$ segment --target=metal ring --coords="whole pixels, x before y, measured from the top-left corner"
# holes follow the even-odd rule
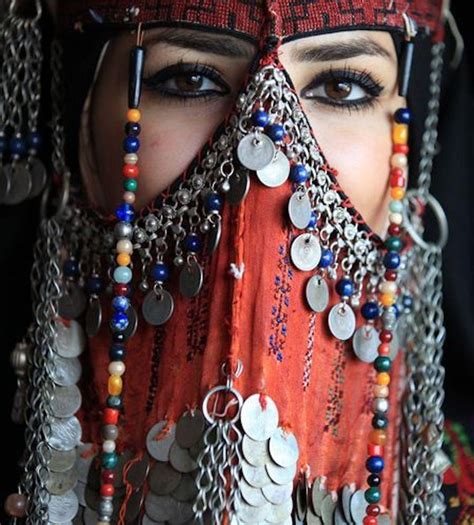
[[[235,415],[228,421],[232,423],[236,422],[239,418],[240,414],[240,410],[243,404],[243,398],[239,391],[233,388],[229,388],[227,385],[217,385],[217,386],[208,391],[203,400],[202,406],[203,414],[207,421],[211,424],[215,423],[215,419],[213,419],[209,413],[207,404],[211,396],[216,393],[220,391],[224,391],[229,392],[234,395],[240,405]]]
[[[437,199],[429,192],[426,198],[426,204],[430,205],[438,222],[439,230],[440,234],[437,242],[433,243],[425,241],[421,235],[416,230],[412,223],[410,222],[407,211],[408,207],[407,205],[403,207],[404,224],[405,228],[415,243],[424,249],[428,250],[435,246],[442,250],[447,244],[449,232],[447,218],[443,208]],[[418,198],[419,196],[418,190],[412,189],[407,192],[405,197],[407,202],[414,197]]]

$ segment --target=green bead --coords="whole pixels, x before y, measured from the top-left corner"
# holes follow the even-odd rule
[[[109,408],[120,409],[122,408],[122,398],[119,396],[108,396],[107,401],[107,405]]]
[[[126,191],[135,191],[137,190],[138,184],[136,180],[131,178],[126,178],[123,183],[123,186]]]
[[[364,493],[366,501],[370,504],[373,504],[379,502],[381,498],[381,492],[379,488],[377,487],[370,487]]]
[[[392,363],[390,358],[386,356],[379,356],[374,360],[374,365],[375,369],[379,372],[388,372],[391,368]]]
[[[390,251],[400,252],[403,247],[403,242],[401,238],[394,236],[390,236],[385,242],[385,247]]]
[[[102,453],[102,467],[106,469],[112,469],[116,467],[118,462],[118,457],[116,453],[115,452],[105,453],[106,452]]]

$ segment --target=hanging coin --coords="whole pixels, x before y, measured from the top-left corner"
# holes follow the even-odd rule
[[[303,522],[308,511],[309,499],[309,490],[307,478],[308,477],[304,476],[303,480],[299,482],[296,487],[295,502],[296,500],[296,518]]]
[[[241,461],[242,470],[242,474],[245,480],[253,487],[257,488],[261,488],[272,482],[264,466],[260,467],[255,467],[249,464],[245,459]]]
[[[296,438],[293,433],[284,431],[281,427],[278,427],[272,435],[269,442],[269,451],[272,458],[277,464],[283,467],[288,467],[297,461],[299,456],[299,450]]]
[[[356,321],[355,315],[351,307],[346,303],[339,303],[334,305],[330,311],[328,320],[331,333],[338,339],[342,341],[349,339],[355,331]]]
[[[291,499],[286,499],[284,502],[278,505],[272,505],[270,506],[268,515],[266,519],[267,522],[275,524],[281,524],[285,522],[289,517],[291,520],[291,513],[293,508],[293,504]]]
[[[71,490],[60,496],[52,495],[48,503],[48,515],[50,523],[61,524],[72,521],[79,510],[79,503],[76,494]]]
[[[127,483],[132,486],[135,490],[142,487],[146,480],[149,472],[150,460],[149,456],[145,452],[143,458],[129,466],[127,470],[124,474]]]
[[[272,481],[278,484],[283,485],[288,483],[292,481],[296,473],[297,466],[296,462],[287,467],[282,467],[274,463],[266,463],[266,469],[268,474]]]
[[[366,514],[367,503],[362,489],[359,489],[353,494],[350,500],[350,510],[352,519],[356,525],[363,525],[363,520]]]
[[[181,480],[178,486],[173,490],[171,494],[176,500],[181,501],[189,501],[194,498],[195,498],[198,493],[198,489],[193,475],[194,474],[186,473],[181,475]]]
[[[320,275],[316,274],[308,280],[306,287],[306,298],[309,305],[312,310],[316,312],[321,312],[325,311],[329,302],[329,291],[328,286],[324,278]]]
[[[253,132],[241,139],[237,148],[237,155],[239,160],[242,165],[251,170],[260,170],[271,163],[275,154],[275,146],[272,140],[268,136],[263,133],[257,133]]]
[[[182,476],[182,474],[176,470],[167,462],[157,462],[151,470],[148,479],[150,490],[157,495],[165,495],[170,494],[179,486]]]
[[[71,320],[75,319],[81,316],[85,309],[87,304],[87,300],[84,291],[75,283],[71,282],[67,282],[66,289],[58,301],[58,312],[60,316],[66,319]]]
[[[191,298],[197,295],[202,287],[203,279],[203,272],[201,267],[197,261],[192,258],[181,270],[179,277],[179,288],[182,295],[187,298]]]
[[[74,465],[76,461],[76,449],[62,451],[51,449],[50,452],[51,455],[48,467],[49,467],[49,470],[56,472],[64,472],[70,470]]]
[[[66,419],[61,419],[53,417],[51,419],[51,428],[50,433],[47,439],[48,444],[53,448],[57,450],[68,450],[72,449],[80,442],[82,431],[79,420],[74,416]]]
[[[351,523],[352,519],[351,518],[350,505],[350,501],[352,497],[353,493],[352,489],[349,485],[345,485],[343,488],[342,495],[342,507],[344,515],[345,520],[350,523]]]
[[[52,370],[52,378],[55,384],[59,386],[70,386],[75,384],[80,380],[82,368],[78,358],[63,358],[55,354],[53,357],[54,366]]]
[[[270,438],[273,432],[277,429],[279,416],[277,407],[274,401],[267,395],[257,393],[252,395],[245,400],[242,406],[240,417],[242,426],[245,433],[249,435],[252,439],[259,440],[264,440]],[[264,400],[260,401],[261,395]]]
[[[226,198],[227,202],[231,205],[237,205],[244,200],[248,193],[250,186],[250,178],[246,169],[241,167],[236,169],[233,174],[229,177],[229,181],[230,189],[226,194]]]
[[[290,170],[290,164],[288,158],[281,150],[277,150],[275,156],[270,164],[261,169],[257,170],[257,175],[261,183],[269,187],[276,187],[280,186],[287,181]]]
[[[378,347],[380,342],[378,331],[373,326],[365,325],[355,331],[352,341],[354,352],[361,361],[368,363],[372,363],[378,355]]]
[[[8,194],[5,196],[4,203],[12,205],[17,204],[25,200],[29,195],[32,185],[31,177],[27,166],[25,162],[20,162],[13,165],[8,165],[4,168],[6,171],[10,170],[9,179],[10,177],[10,186]]]
[[[47,177],[47,173],[44,165],[39,158],[33,158],[29,163],[29,167],[31,175],[32,186],[29,194],[29,198],[33,198],[39,195],[43,189],[46,183]]]
[[[245,458],[251,465],[258,467],[264,466],[267,462],[272,461],[268,451],[268,441],[255,440],[251,438],[245,433],[242,440],[242,451]]]
[[[242,497],[244,498],[245,502],[255,507],[259,507],[268,503],[268,501],[265,497],[261,489],[255,487],[251,485],[244,479],[239,481],[239,486],[241,493]]]
[[[295,238],[291,244],[290,253],[293,264],[299,269],[303,271],[308,271],[316,268],[321,258],[321,248],[316,236],[310,233],[303,233]]]
[[[182,414],[176,425],[176,440],[181,447],[185,448],[189,448],[199,441],[205,429],[205,420],[201,410],[197,409],[193,411],[188,411]]]
[[[334,525],[352,525],[345,518],[343,511],[338,505],[335,510],[334,517]]]
[[[51,403],[51,409],[54,416],[60,418],[67,418],[73,416],[80,408],[82,399],[79,388],[75,385],[72,385],[67,387],[55,387],[53,397]]]
[[[153,458],[160,461],[169,461],[169,451],[175,439],[176,425],[171,425],[167,434],[160,436],[158,440],[157,437],[160,434],[167,424],[167,420],[162,420],[155,424],[148,433],[146,441],[148,451]]]
[[[143,302],[142,307],[142,312],[145,319],[150,325],[160,325],[165,323],[172,315],[174,308],[174,302],[170,293],[164,289],[159,289],[158,296],[154,290],[148,293]]]
[[[86,314],[85,323],[87,336],[90,338],[94,337],[99,331],[101,325],[102,319],[102,310],[101,303],[98,297],[90,297],[89,303]]]
[[[322,516],[322,502],[328,493],[321,484],[321,478],[317,477],[313,482],[311,489],[311,498],[312,508],[314,512],[317,516]]]
[[[322,502],[321,509],[322,520],[324,525],[333,525],[334,521],[334,517],[335,511],[337,504],[332,498],[332,494],[327,494],[324,498]]]
[[[61,473],[55,472],[49,472],[48,477],[46,483],[46,487],[51,494],[56,495],[62,495],[71,490],[76,486],[77,482],[77,474],[74,468],[69,470]]]
[[[184,473],[188,473],[198,468],[198,464],[192,457],[187,449],[180,447],[178,443],[174,441],[171,446],[169,452],[169,460],[172,466],[179,472]]]
[[[6,201],[11,185],[10,179],[11,171],[6,169],[0,165],[0,203],[4,203]]]
[[[271,503],[275,505],[280,505],[292,497],[293,487],[293,482],[291,481],[286,484],[280,485],[273,483],[266,485],[262,487],[261,491],[267,500]]]
[[[57,334],[54,349],[60,357],[69,358],[78,357],[84,351],[86,343],[83,328],[77,321],[72,320],[66,323],[59,319],[55,323]]]
[[[288,205],[288,209],[289,217],[292,223],[296,228],[301,229],[305,229],[308,225],[311,219],[312,212],[311,205],[311,201],[306,193],[298,192],[294,192],[289,200]]]

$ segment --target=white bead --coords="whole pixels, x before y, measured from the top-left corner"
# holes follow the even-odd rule
[[[115,375],[120,376],[124,374],[125,370],[125,364],[121,361],[113,361],[111,362],[110,362],[108,367],[108,371],[110,375]]]
[[[117,254],[118,253],[124,253],[131,254],[133,251],[133,246],[130,240],[126,239],[121,239],[123,240],[118,241],[116,247]]]
[[[396,153],[391,156],[391,166],[397,168],[402,168],[400,169],[406,168],[408,164],[408,160],[406,155],[402,153]]]
[[[138,158],[137,154],[133,153],[129,153],[124,156],[124,162],[128,164],[136,164],[138,160]]]
[[[387,412],[388,410],[388,400],[385,398],[375,398],[373,404],[373,411],[376,412]]]
[[[397,284],[393,281],[385,281],[380,284],[379,288],[380,292],[390,294],[392,295],[396,294],[397,290]]]
[[[102,445],[102,448],[104,452],[110,453],[115,451],[116,446],[115,441],[111,440],[105,440]]]
[[[403,217],[401,213],[390,213],[389,216],[389,221],[392,223],[399,225],[402,223],[403,219]]]

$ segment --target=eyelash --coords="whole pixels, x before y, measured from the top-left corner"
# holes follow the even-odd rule
[[[222,80],[222,75],[212,67],[198,62],[192,63],[186,63],[182,60],[174,64],[166,67],[144,79],[143,84],[148,90],[156,92],[162,97],[185,105],[190,103],[207,101],[218,96],[222,97],[228,95],[232,89]],[[313,97],[309,99],[339,110],[358,111],[373,107],[384,88],[382,83],[366,70],[359,71],[347,66],[341,69],[330,68],[318,74],[312,82],[301,91],[300,97],[304,98],[304,93],[332,81],[337,81],[355,84],[367,91],[368,96],[362,100],[341,102],[332,101],[329,97]],[[221,92],[214,90],[201,91],[193,95],[174,92],[167,89],[160,88],[160,84],[175,77],[188,75],[199,75],[211,80],[221,87],[225,91]]]

